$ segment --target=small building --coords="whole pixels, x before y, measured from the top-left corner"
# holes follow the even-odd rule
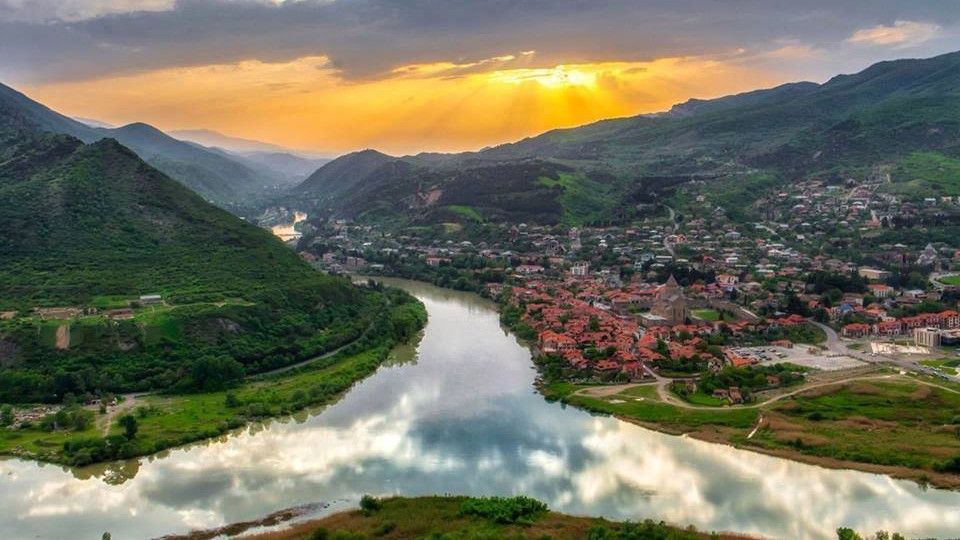
[[[158,294],[150,294],[146,295],[142,295],[138,298],[141,305],[153,305],[162,303],[162,296]]]
[[[857,270],[859,276],[872,281],[885,281],[892,275],[887,271],[869,267],[862,267]]]
[[[938,328],[918,328],[914,329],[914,343],[918,346],[933,348],[941,346],[941,330]]]

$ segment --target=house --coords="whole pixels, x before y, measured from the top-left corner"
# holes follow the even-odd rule
[[[517,272],[524,275],[538,274],[544,272],[544,267],[537,265],[519,265],[516,269]]]
[[[841,332],[842,336],[846,338],[862,338],[868,336],[871,331],[870,325],[859,323],[853,323],[844,326]]]
[[[884,299],[893,297],[896,291],[891,287],[887,285],[881,284],[869,284],[868,287],[869,292],[877,299]]]
[[[539,333],[539,342],[541,351],[545,354],[554,354],[569,350],[576,349],[577,345],[577,341],[573,338],[567,335],[558,333],[550,330]]]
[[[146,295],[142,295],[138,298],[141,305],[151,305],[158,304],[162,303],[162,296],[158,294],[150,294]]]
[[[575,262],[571,267],[570,272],[571,276],[576,277],[586,277],[589,273],[589,263],[584,261]]]

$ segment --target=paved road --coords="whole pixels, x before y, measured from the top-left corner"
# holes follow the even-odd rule
[[[827,337],[826,348],[832,353],[848,356],[866,362],[876,364],[881,363],[892,364],[904,370],[943,378],[960,383],[960,376],[952,376],[941,372],[933,368],[913,362],[879,354],[869,354],[863,351],[858,351],[850,348],[830,326],[814,321],[810,322],[824,331]]]

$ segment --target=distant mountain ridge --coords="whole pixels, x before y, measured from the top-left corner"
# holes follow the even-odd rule
[[[660,114],[605,120],[581,127],[554,130],[516,142],[463,154],[391,157],[372,150],[348,154],[324,166],[292,191],[323,217],[377,216],[397,223],[451,218],[450,212],[442,208],[445,198],[458,198],[450,191],[462,189],[460,178],[490,176],[495,183],[498,175],[474,174],[470,171],[510,171],[501,197],[484,201],[485,207],[453,209],[464,219],[498,219],[511,197],[538,190],[541,198],[556,202],[557,214],[541,213],[542,205],[531,206],[530,218],[573,224],[630,216],[629,207],[664,188],[693,179],[710,179],[722,187],[724,179],[763,174],[778,182],[813,173],[833,175],[900,159],[916,152],[934,152],[956,157],[960,152],[960,56],[960,51],[931,58],[881,62],[855,74],[837,76],[824,83],[798,82],[711,100],[690,100]],[[380,193],[390,193],[394,200],[407,200],[406,209],[385,215]],[[543,168],[523,168],[530,160],[543,164]],[[389,175],[384,167],[393,164]],[[577,200],[588,200],[586,207]],[[403,172],[395,166],[405,164]]]
[[[148,162],[209,200],[222,204],[239,202],[249,195],[263,190],[272,183],[271,179],[247,165],[224,155],[178,140],[147,124],[135,123],[116,128],[97,128],[62,115],[7,86],[0,84],[0,107],[18,111],[25,120],[35,127],[43,131],[70,135],[86,143],[90,143],[106,138],[113,138],[133,150]]]

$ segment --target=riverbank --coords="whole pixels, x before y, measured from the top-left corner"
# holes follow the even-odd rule
[[[541,386],[540,391],[548,398],[665,433],[692,437],[701,440],[829,468],[856,470],[887,475],[945,489],[960,489],[960,476],[956,469],[956,456],[960,456],[960,419],[954,413],[960,405],[960,387],[895,373],[886,375],[869,374],[816,386],[753,406],[719,407],[680,406],[664,399],[656,385],[639,385],[590,394],[584,390],[592,387],[558,383]]]
[[[414,338],[426,324],[426,312],[422,303],[403,292],[404,302],[394,300],[379,312],[369,328],[351,343],[306,362],[285,369],[250,377],[231,387],[220,391],[189,394],[169,394],[137,395],[135,404],[124,416],[134,419],[132,432],[111,419],[117,413],[110,409],[99,413],[98,418],[83,429],[71,431],[60,429],[48,430],[39,425],[16,429],[0,429],[0,454],[53,463],[79,466],[106,461],[143,456],[206,439],[215,438],[256,421],[289,415],[297,411],[334,402],[356,382],[372,374],[396,346]]]
[[[711,534],[651,521],[632,523],[615,522],[599,518],[573,516],[545,510],[525,514],[522,509],[512,512],[515,508],[537,504],[530,499],[519,499],[526,504],[511,504],[518,499],[491,500],[465,497],[433,497],[403,498],[399,497],[376,501],[377,509],[345,511],[322,519],[300,523],[283,530],[249,536],[244,540],[292,540],[338,538],[356,539],[377,538],[388,540],[407,540],[421,538],[448,540],[467,538],[500,538],[565,540],[633,538],[640,539],[668,538],[672,540],[741,540],[758,538],[728,533]],[[184,536],[181,540],[199,540],[200,537]]]

